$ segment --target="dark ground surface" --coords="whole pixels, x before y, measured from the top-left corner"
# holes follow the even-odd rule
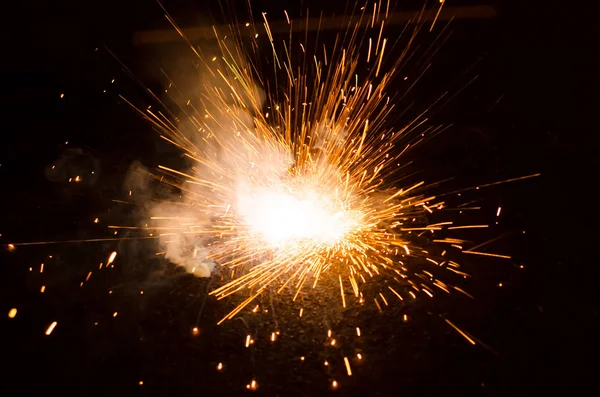
[[[117,395],[142,394],[167,396],[247,393],[244,386],[254,378],[265,395],[319,395],[329,393],[333,378],[341,384],[336,392],[348,395],[507,395],[576,394],[593,379],[597,368],[597,266],[594,252],[594,170],[598,168],[596,126],[586,121],[590,114],[592,80],[586,77],[595,66],[586,59],[595,27],[584,22],[582,12],[552,6],[520,8],[502,4],[495,20],[453,22],[453,34],[435,58],[433,70],[409,100],[424,108],[443,91],[456,92],[475,76],[479,77],[448,104],[431,116],[433,123],[454,125],[415,157],[424,178],[456,177],[447,190],[541,172],[540,178],[467,193],[463,200],[481,199],[483,220],[492,219],[499,204],[504,214],[486,237],[513,232],[494,246],[494,251],[512,254],[514,261],[466,259],[464,264],[474,276],[464,287],[476,297],[475,301],[458,294],[410,305],[392,305],[383,315],[374,310],[341,310],[317,297],[305,297],[303,322],[297,319],[298,306],[265,296],[260,303],[271,312],[244,316],[223,327],[214,325],[228,304],[204,298],[209,283],[180,273],[152,255],[152,242],[130,241],[24,247],[0,253],[0,354],[2,395]],[[161,143],[148,125],[117,99],[117,93],[144,98],[104,49],[105,44],[150,87],[162,87],[158,68],[179,50],[131,46],[132,30],[166,25],[155,2],[85,4],[29,5],[29,9],[10,13],[19,26],[10,31],[3,58],[2,110],[4,114],[0,155],[3,207],[0,225],[0,243],[106,237],[105,224],[136,218],[135,210],[113,203],[132,190],[123,178],[136,160],[151,168],[168,158],[176,162],[179,154]],[[218,15],[218,7],[199,5],[191,1],[164,2],[181,24]],[[94,171],[96,175],[76,185],[47,176],[47,167],[63,158],[65,173]],[[439,318],[442,313],[490,347],[470,345]],[[94,274],[82,288],[78,284],[114,250],[119,251],[116,268]],[[255,11],[299,13],[300,5],[270,5],[255,3]],[[364,354],[363,361],[353,360],[354,377],[346,377],[342,357]],[[325,347],[327,327],[338,336],[338,348]],[[55,319],[59,324],[49,338],[43,332]],[[249,332],[257,342],[247,350],[243,341]],[[272,330],[282,331],[277,343],[267,341]],[[324,6],[327,13],[345,8],[332,3]],[[11,307],[19,308],[15,320],[5,316]],[[355,326],[363,330],[362,338],[355,338]],[[226,365],[221,373],[214,368],[220,361]],[[194,325],[200,328],[198,336],[190,333]],[[322,4],[303,3],[315,10]],[[589,31],[578,34],[579,25]]]

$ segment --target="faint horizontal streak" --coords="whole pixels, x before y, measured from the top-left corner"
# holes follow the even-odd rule
[[[271,34],[296,32],[335,30],[345,30],[349,23],[349,18],[359,20],[360,15],[349,16],[337,16],[320,18],[316,17],[305,19],[295,19],[291,21],[291,25],[284,20],[269,22]],[[439,14],[437,21],[448,21],[452,19],[490,19],[497,16],[497,12],[494,7],[486,5],[454,7],[444,7]],[[176,29],[158,29],[135,32],[132,40],[135,45],[162,44],[183,41]],[[392,12],[386,20],[386,26],[397,25],[416,22],[433,22],[438,8],[434,10],[425,10],[421,19],[417,19],[421,11]],[[206,25],[181,29],[189,41],[213,40],[214,36],[213,26]],[[253,36],[257,34],[267,34],[263,24],[257,24],[253,27],[246,28],[242,25],[236,26],[240,36],[245,37]],[[236,27],[232,25],[218,25],[214,28],[219,32],[228,32]],[[363,17],[359,24],[365,27],[371,23],[371,19]]]

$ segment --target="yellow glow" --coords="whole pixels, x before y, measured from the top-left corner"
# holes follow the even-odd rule
[[[15,317],[17,313],[17,309],[15,308],[13,308],[9,311],[8,316],[10,318],[15,318]]]

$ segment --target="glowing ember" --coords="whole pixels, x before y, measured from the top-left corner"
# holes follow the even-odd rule
[[[50,324],[45,333],[45,334],[49,336],[53,331],[57,325],[57,322],[55,321]]]
[[[258,383],[254,380],[252,380],[250,384],[246,385],[246,388],[252,390],[256,390],[258,387]]]
[[[344,361],[346,368],[348,376],[352,376],[352,372],[351,368],[350,363],[347,357],[344,357]]]

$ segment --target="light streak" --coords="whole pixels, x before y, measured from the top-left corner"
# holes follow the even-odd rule
[[[352,372],[351,368],[350,363],[347,357],[344,357],[344,361],[346,368],[348,376],[352,376]]]
[[[45,335],[49,336],[53,331],[57,325],[57,321],[55,321],[50,324],[45,332]]]
[[[511,256],[497,254],[481,252],[474,251],[470,251],[466,250],[468,251],[462,251],[463,253],[477,255],[495,257],[500,258],[511,259]]]
[[[471,337],[461,330],[449,320],[448,319],[444,319],[446,322],[447,323],[461,335],[470,343],[473,345],[477,344],[476,343]]]

